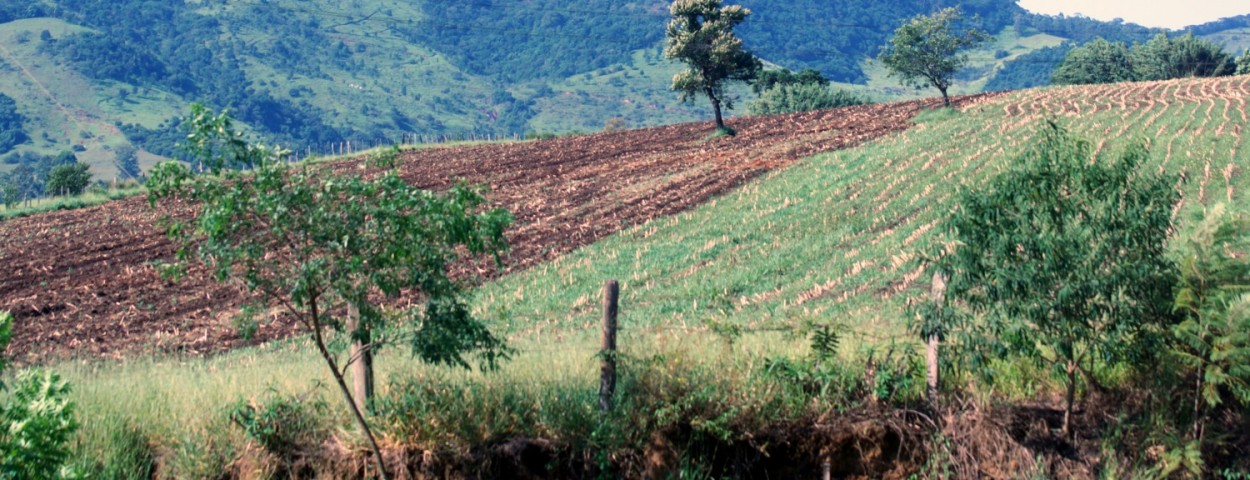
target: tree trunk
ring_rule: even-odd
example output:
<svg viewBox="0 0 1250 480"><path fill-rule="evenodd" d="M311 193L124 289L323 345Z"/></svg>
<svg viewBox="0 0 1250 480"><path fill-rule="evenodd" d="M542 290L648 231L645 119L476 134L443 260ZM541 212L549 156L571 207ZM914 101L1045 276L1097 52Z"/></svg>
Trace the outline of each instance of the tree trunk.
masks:
<svg viewBox="0 0 1250 480"><path fill-rule="evenodd" d="M372 401L374 394L374 381L372 352L370 344L372 339L366 329L363 338L353 338L350 348L349 359L353 359L350 367L353 383L354 399L358 408L363 412L372 412ZM354 304L348 303L347 331L353 335L360 326L360 315L359 310Z"/></svg>
<svg viewBox="0 0 1250 480"><path fill-rule="evenodd" d="M385 480L389 478L386 472L385 465L380 448L373 433L366 420L363 411L359 406L359 402L352 394L332 354L326 345L324 339L315 296L311 300L311 327L313 331L313 338L318 351L329 366L333 377L347 401L357 425L361 428L367 439L375 457L375 463L378 469L378 478Z"/></svg>
<svg viewBox="0 0 1250 480"><path fill-rule="evenodd" d="M938 87L943 97L944 105L946 107L951 107L951 102L948 93L948 87Z"/></svg>
<svg viewBox="0 0 1250 480"><path fill-rule="evenodd" d="M1075 361L1069 360L1067 364L1067 378L1068 384L1065 399L1065 409L1063 423L1063 432L1070 440L1073 436L1072 421L1076 388L1076 374L1077 370Z"/></svg>
<svg viewBox="0 0 1250 480"><path fill-rule="evenodd" d="M725 126L723 120L721 108L721 101L709 88L706 93L713 107L715 116L716 125L719 130L724 130Z"/></svg>
<svg viewBox="0 0 1250 480"><path fill-rule="evenodd" d="M1198 371L1195 394L1192 413L1194 423L1192 429L1192 438L1201 445L1203 434L1202 401L1202 394L1205 372L1206 370L1205 361L1201 361Z"/></svg>
<svg viewBox="0 0 1250 480"><path fill-rule="evenodd" d="M928 399L930 406L936 410L940 377L939 352L940 338L936 332L930 332L927 339L926 360L928 368L926 378ZM941 271L934 272L931 290L931 300L937 310L943 308L946 286L946 277Z"/></svg>

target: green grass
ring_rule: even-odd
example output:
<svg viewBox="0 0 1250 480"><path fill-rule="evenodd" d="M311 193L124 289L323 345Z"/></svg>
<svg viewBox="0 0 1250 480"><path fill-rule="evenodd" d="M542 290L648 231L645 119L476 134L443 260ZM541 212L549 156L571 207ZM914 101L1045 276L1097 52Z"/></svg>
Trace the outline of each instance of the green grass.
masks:
<svg viewBox="0 0 1250 480"><path fill-rule="evenodd" d="M103 204L108 202L146 193L146 189L139 187L125 187L109 189L104 191L90 191L76 196L41 198L19 204L11 208L0 205L0 221L28 216L40 213L63 210L70 210Z"/></svg>
<svg viewBox="0 0 1250 480"><path fill-rule="evenodd" d="M518 357L493 374L455 372L415 364L400 348L384 352L379 361L380 378L417 379L416 385L432 386L417 409L436 425L426 433L391 434L388 442L427 441L440 435L464 441L512 432L560 436L585 426L594 386L601 286L606 279L621 280L621 345L627 355L642 359L663 351L686 367L728 365L721 380L768 399L763 405L729 391L713 405L753 405L749 418L794 418L796 410L783 405L805 396L779 395L757 379L764 357L805 355L807 333L813 325L836 324L845 331L842 353L849 361L893 341L911 344L904 302L925 293L926 281L915 260L932 243L937 225L960 187L978 185L1002 169L1024 148L1035 126L1050 115L1104 151L1116 151L1137 138L1151 142L1150 168L1186 174L1185 199L1175 215L1181 229L1191 214L1217 202L1244 202L1250 176L1243 174L1250 157L1243 143L1247 123L1243 101L1250 79L1244 78L1046 89L1015 93L958 112L927 112L910 131L854 149L820 155L769 175L691 211L634 227L556 260L477 288L475 311L518 349ZM240 433L227 424L224 407L240 397L256 397L271 389L292 394L307 391L314 381L331 405L341 405L317 359L298 338L205 360L162 359L54 366L73 383L83 425L81 451L100 458L115 442L117 427L139 422L155 444L175 446L172 458L209 458L242 448ZM1053 382L1021 369L1008 393L1024 397L1054 389ZM346 417L328 419L352 442ZM743 331L731 348L720 332ZM664 371L672 365L662 362L642 372ZM186 445L209 445L208 454Z"/></svg>

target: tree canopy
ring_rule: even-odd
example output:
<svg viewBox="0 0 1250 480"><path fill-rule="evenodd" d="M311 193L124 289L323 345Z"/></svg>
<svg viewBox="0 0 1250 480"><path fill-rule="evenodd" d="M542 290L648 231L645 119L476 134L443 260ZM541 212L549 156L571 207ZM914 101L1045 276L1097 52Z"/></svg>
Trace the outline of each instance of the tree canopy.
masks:
<svg viewBox="0 0 1250 480"><path fill-rule="evenodd" d="M917 86L929 85L940 90L946 107L950 105L948 90L952 83L954 74L967 63L968 59L962 52L992 39L990 35L965 24L960 10L956 8L945 8L931 15L921 15L913 18L896 30L894 36L882 50L879 58L887 68L891 77L898 77L903 84Z"/></svg>
<svg viewBox="0 0 1250 480"><path fill-rule="evenodd" d="M671 87L681 93L681 101L689 101L696 95L705 95L712 104L718 129L725 129L722 113L722 105L727 109L733 109L733 99L726 95L725 87L727 82L753 80L763 65L758 58L744 48L742 41L734 34L733 29L750 15L751 11L738 5L722 6L720 0L675 0L670 7L672 17L667 27L665 57L683 62L688 68L675 75Z"/></svg>
<svg viewBox="0 0 1250 480"><path fill-rule="evenodd" d="M24 125L25 119L17 110L16 102L10 97L0 93L0 155L8 152L18 145L28 142L29 138L24 129Z"/></svg>
<svg viewBox="0 0 1250 480"><path fill-rule="evenodd" d="M284 161L285 152L247 143L231 126L231 118L197 107L190 118L189 155L208 172L197 177L185 163L166 162L153 169L148 183L151 202L173 199L190 200L200 205L186 225L174 220L170 234L183 243L180 258L186 258L193 248L219 280L239 283L290 316L310 335L375 452L381 475L385 477L380 451L364 417L370 389L359 385L372 385L372 370L356 368L368 363L388 321L410 342L415 355L424 361L468 367L465 355L476 354L488 368L508 353L504 343L471 315L461 284L448 275L447 268L465 255L499 255L506 247L503 232L512 219L504 209L488 209L479 191L461 184L441 194L411 187L392 169L372 176L335 174L331 169L306 165L293 166ZM384 311L381 302L405 292L424 299L421 307L395 315ZM354 344L346 360L331 347L331 332L339 332ZM358 394L353 395L344 379L349 366L353 367ZM250 170L233 170L231 166L247 166Z"/></svg>
<svg viewBox="0 0 1250 480"><path fill-rule="evenodd" d="M1129 48L1122 42L1110 42L1100 38L1083 46L1076 48L1069 52L1052 76L1052 82L1058 84L1085 84L1110 83L1135 80L1136 76Z"/></svg>
<svg viewBox="0 0 1250 480"><path fill-rule="evenodd" d="M1110 42L1099 38L1083 46L1072 49L1054 73L1052 81L1057 84L1091 84L1130 81L1147 81L1189 77L1210 77L1234 74L1237 69L1236 61L1219 46L1190 34L1171 39L1166 33L1160 33L1144 43L1135 43L1131 47L1121 42Z"/></svg>

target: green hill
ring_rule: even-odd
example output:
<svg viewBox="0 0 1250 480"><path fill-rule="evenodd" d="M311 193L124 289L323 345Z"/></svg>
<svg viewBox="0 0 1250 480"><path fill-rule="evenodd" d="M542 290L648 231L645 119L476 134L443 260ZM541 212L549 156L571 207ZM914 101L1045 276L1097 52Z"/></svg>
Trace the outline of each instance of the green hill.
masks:
<svg viewBox="0 0 1250 480"><path fill-rule="evenodd" d="M19 112L31 120L25 128L32 141L20 150L50 154L79 145L98 178L113 178L112 149L131 142L156 155L173 155L181 133L176 122L191 101L227 109L267 141L316 152L348 139L359 143L394 142L404 135L451 136L600 131L609 119L623 119L626 126L639 127L703 119L707 114L704 104L681 105L667 88L676 66L663 59L660 50L668 1L548 0L528 2L419 0L359 0L348 5L327 0L156 2L144 0L0 0L0 43L11 52L0 63L0 91L15 99ZM747 46L771 64L794 69L817 68L841 85L880 101L927 96L930 92L899 87L869 60L904 19L958 2L1000 41L973 56L974 64L962 74L956 91L969 92L1037 85L1057 59L1053 52L1064 41L1084 42L1097 36L1143 40L1152 30L1130 25L1031 15L1009 0L947 1L893 0L889 2L743 0L755 13L741 28ZM1243 25L1228 22L1202 32L1213 35ZM149 164L157 157L144 153L140 159Z"/></svg>

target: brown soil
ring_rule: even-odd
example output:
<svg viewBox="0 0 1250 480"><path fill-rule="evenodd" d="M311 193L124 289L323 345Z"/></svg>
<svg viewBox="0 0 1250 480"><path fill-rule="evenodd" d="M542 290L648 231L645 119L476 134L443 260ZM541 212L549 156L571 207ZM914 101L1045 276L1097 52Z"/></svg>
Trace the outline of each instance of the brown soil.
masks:
<svg viewBox="0 0 1250 480"><path fill-rule="evenodd" d="M402 177L423 188L443 188L460 179L490 186L490 199L513 212L517 220L508 235L512 249L507 262L511 270L522 269L553 258L628 227L690 208L764 173L813 154L851 147L910 127L910 119L921 109L937 105L931 100L735 120L736 136L709 139L710 123L687 124L522 143L419 150L403 154ZM138 351L203 355L244 345L229 322L248 295L236 287L214 282L202 269L191 269L178 284L161 279L153 263L172 260L176 248L157 226L160 217L178 213L165 206L153 211L142 197L92 207L0 222L0 310L10 310L16 318L14 337L6 355L24 364L69 357L118 358ZM263 326L254 342L291 336L294 326L279 320ZM337 170L356 170L359 159L330 165ZM976 104L991 94L960 98L961 105Z"/></svg>

